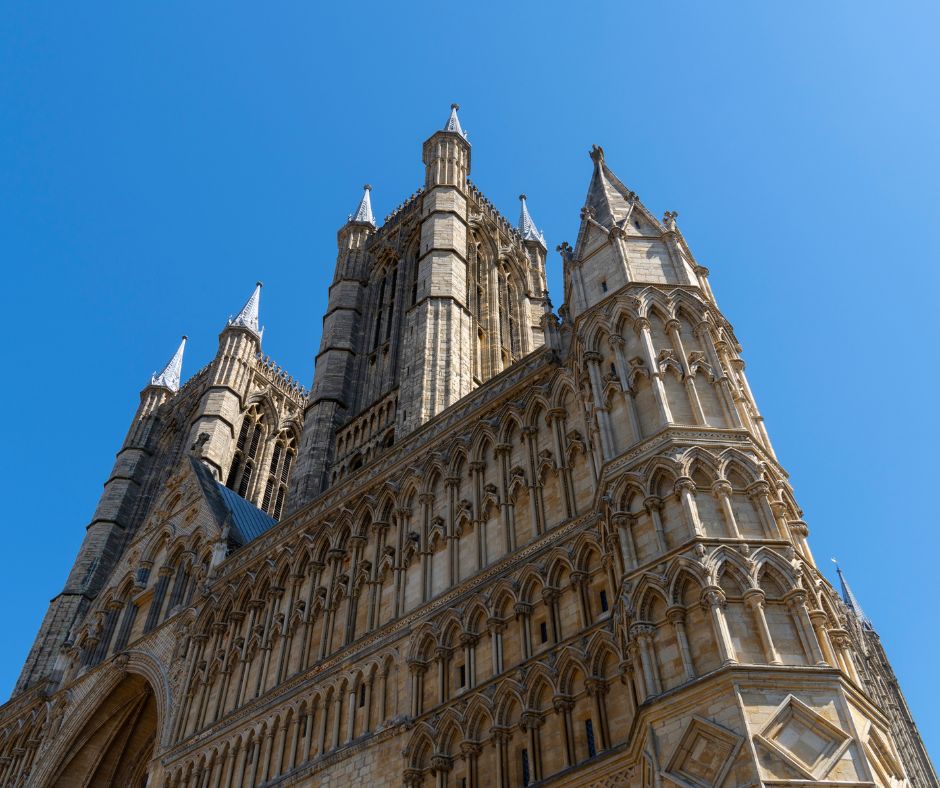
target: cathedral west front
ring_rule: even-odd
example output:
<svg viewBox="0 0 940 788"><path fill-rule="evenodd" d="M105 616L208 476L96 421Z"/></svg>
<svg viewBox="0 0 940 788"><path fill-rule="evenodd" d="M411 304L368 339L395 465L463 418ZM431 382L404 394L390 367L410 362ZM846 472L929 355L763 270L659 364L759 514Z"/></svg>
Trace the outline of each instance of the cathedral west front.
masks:
<svg viewBox="0 0 940 788"><path fill-rule="evenodd" d="M522 195L518 222L507 220L471 181L471 147L453 105L445 126L423 142L424 184L379 225L368 188L337 236L338 250L312 386L308 390L262 352L260 281L238 314L223 324L214 360L183 380L185 336L167 366L147 384L64 588L51 602L11 698L0 710L0 786L118 786L176 788L367 785L448 788L554 786L670 788L756 786L937 786L937 778L877 634L843 578L837 592L817 568L801 511L746 378L742 349L671 211L658 219L610 169L600 146L590 149L590 179L576 240L559 245L565 287L556 312L546 288L546 244Z"/></svg>

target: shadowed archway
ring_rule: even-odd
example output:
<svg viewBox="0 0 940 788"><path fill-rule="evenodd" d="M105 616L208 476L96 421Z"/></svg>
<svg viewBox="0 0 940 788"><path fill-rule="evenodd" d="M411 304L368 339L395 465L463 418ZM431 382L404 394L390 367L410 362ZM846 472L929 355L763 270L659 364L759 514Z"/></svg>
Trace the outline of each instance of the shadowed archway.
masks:
<svg viewBox="0 0 940 788"><path fill-rule="evenodd" d="M72 742L50 784L59 788L78 788L86 786L118 786L130 788L145 788L149 769L153 756L158 727L157 701L153 691L146 679L136 675L127 675L101 703Z"/></svg>

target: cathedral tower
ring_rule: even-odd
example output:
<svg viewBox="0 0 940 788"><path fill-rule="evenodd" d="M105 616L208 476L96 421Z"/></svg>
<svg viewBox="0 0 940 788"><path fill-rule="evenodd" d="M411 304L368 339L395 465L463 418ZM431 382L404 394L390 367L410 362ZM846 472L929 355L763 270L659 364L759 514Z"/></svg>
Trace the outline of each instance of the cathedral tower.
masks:
<svg viewBox="0 0 940 788"><path fill-rule="evenodd" d="M357 211L339 231L337 260L320 346L290 506L301 507L341 477L348 475L513 363L542 344L542 317L545 300L545 245L523 201L519 227L513 227L469 181L471 146L453 104L446 125L423 143L425 183L377 228L372 212L369 186Z"/></svg>
<svg viewBox="0 0 940 788"><path fill-rule="evenodd" d="M311 394L260 353L259 284L243 310L222 331L215 360L180 387L182 348L148 386L64 592L52 603L13 699L0 709L0 785L159 785L174 788L359 785L452 788L543 786L670 788L753 786L938 786L936 775L875 630L843 579L841 598L814 562L797 499L773 450L745 372L741 349L671 211L658 220L614 174L597 146L575 247L561 243L565 303L554 314L545 287L546 243L521 195L518 226L507 221L469 180L471 148L453 106L446 126L424 143L425 185L378 224L369 187L343 227Z"/></svg>

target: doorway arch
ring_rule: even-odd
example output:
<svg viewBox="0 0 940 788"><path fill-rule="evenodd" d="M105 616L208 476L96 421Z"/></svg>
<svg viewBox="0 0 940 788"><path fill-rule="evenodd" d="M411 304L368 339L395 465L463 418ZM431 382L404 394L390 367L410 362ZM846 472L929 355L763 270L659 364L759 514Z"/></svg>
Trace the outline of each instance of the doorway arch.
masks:
<svg viewBox="0 0 940 788"><path fill-rule="evenodd" d="M130 788L146 788L152 767L159 727L157 698L149 682L140 675L128 674L109 693L76 733L49 784L58 788L83 788L87 786L118 786Z"/></svg>

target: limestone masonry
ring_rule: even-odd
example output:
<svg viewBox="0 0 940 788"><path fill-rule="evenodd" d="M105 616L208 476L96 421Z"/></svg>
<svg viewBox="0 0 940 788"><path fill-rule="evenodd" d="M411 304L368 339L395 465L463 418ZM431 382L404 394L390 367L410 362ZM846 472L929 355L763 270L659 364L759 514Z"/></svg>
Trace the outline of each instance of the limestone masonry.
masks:
<svg viewBox="0 0 940 788"><path fill-rule="evenodd" d="M216 788L273 785L475 788L483 786L937 786L937 778L878 637L845 582L838 594L818 570L807 542L808 531L746 380L740 346L670 211L658 220L606 165L602 148L592 148L593 170L575 247L561 244L565 302L555 314L545 286L546 246L522 196L519 224L506 220L470 181L471 149L454 107L446 125L423 144L424 185L378 226L367 186L359 207L337 234L338 253L310 392L261 352L260 285L220 333L217 357L181 385L184 340L166 368L148 384L64 588L52 601L10 701L0 709L0 784L7 786L104 786Z"/></svg>

